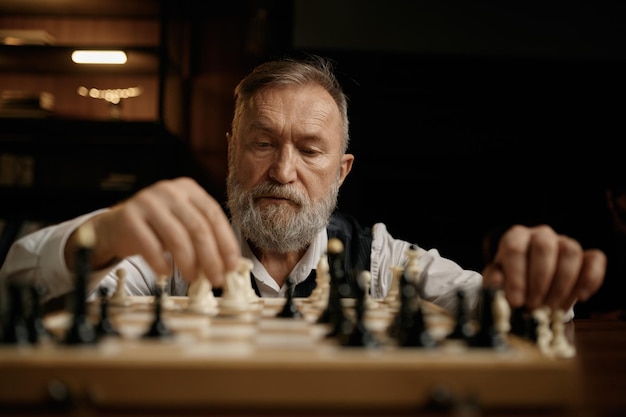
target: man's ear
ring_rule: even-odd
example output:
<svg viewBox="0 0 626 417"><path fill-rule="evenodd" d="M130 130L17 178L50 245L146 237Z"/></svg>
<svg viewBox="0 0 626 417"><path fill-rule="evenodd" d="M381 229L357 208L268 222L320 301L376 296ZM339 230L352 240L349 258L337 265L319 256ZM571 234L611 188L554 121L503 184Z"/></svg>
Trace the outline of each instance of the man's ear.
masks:
<svg viewBox="0 0 626 417"><path fill-rule="evenodd" d="M342 160L340 165L339 180L340 187L343 183L345 179L351 170L355 158L353 154L349 154L347 153L342 156Z"/></svg>

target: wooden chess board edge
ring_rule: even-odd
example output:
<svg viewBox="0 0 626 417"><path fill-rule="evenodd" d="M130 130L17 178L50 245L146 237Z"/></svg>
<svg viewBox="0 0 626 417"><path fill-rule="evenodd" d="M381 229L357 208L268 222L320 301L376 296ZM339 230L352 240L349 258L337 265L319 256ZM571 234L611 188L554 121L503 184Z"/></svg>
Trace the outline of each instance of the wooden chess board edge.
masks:
<svg viewBox="0 0 626 417"><path fill-rule="evenodd" d="M95 407L125 407L140 408L163 406L237 409L243 407L283 410L303 407L337 409L419 409L429 403L435 389L445 389L458 398L473 399L485 408L504 408L567 407L579 397L580 382L571 367L539 368L529 367L512 370L497 366L439 366L423 367L409 366L356 366L348 364L341 366L314 366L303 358L303 364L258 361L242 363L235 361L203 363L166 361L161 365L152 362L130 366L128 362L92 361L50 361L46 364L18 360L2 363L2 376L0 380L0 405L15 404L46 404L49 385L54 382L62 383L75 398L88 397Z"/></svg>

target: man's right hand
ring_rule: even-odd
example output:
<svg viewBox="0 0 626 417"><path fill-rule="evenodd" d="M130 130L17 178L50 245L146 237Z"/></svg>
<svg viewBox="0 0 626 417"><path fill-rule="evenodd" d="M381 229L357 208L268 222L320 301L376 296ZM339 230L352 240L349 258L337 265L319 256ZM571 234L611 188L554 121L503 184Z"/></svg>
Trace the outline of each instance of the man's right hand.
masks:
<svg viewBox="0 0 626 417"><path fill-rule="evenodd" d="M241 255L240 248L229 221L220 204L196 182L189 178L183 177L171 180L162 180L138 192L128 199L89 220L93 223L96 239L92 252L92 265L95 270L132 255L141 255L158 275L170 275L172 271L172 259L184 278L191 283L203 272L217 288L223 284L225 272L236 268ZM65 260L73 270L73 260L77 244L75 231L65 248Z"/></svg>

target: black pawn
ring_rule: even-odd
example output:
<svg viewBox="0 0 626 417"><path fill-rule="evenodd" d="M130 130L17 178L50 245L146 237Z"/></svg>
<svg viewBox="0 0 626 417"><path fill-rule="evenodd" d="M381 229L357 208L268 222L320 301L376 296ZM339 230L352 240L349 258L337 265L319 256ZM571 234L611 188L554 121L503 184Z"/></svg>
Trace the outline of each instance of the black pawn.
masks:
<svg viewBox="0 0 626 417"><path fill-rule="evenodd" d="M345 337L352 329L352 322L346 315L343 309L342 298L347 296L350 292L349 286L345 281L345 271L343 265L343 243L337 239L330 239L328 247L329 269L330 279L329 298L327 307L318 320L318 323L323 323L330 324L331 330L327 333L326 337Z"/></svg>
<svg viewBox="0 0 626 417"><path fill-rule="evenodd" d="M373 348L380 345L374 336L369 330L365 324L365 320L366 306L365 308L366 292L365 283L358 279L354 291L356 298L355 310L356 318L355 323L351 332L346 339L345 345L349 346Z"/></svg>
<svg viewBox="0 0 626 417"><path fill-rule="evenodd" d="M388 335L393 338L397 338L403 330L409 326L413 318L415 300L418 300L418 291L416 285L409 280L403 272L399 279L399 290L400 306L387 330Z"/></svg>
<svg viewBox="0 0 626 417"><path fill-rule="evenodd" d="M454 328L447 336L448 339L468 340L472 337L473 331L470 318L467 312L465 297L465 292L462 290L457 290L457 302Z"/></svg>
<svg viewBox="0 0 626 417"><path fill-rule="evenodd" d="M155 296L154 303L155 301L154 310L154 319L148 331L144 335L145 338L164 338L171 337L172 334L167 327L164 322L162 318L162 300L163 292L161 288L157 286Z"/></svg>
<svg viewBox="0 0 626 417"><path fill-rule="evenodd" d="M398 340L398 345L402 347L411 347L432 348L436 347L437 343L433 337L426 324L423 312L421 300L417 300L417 304L408 322L404 323L397 338Z"/></svg>
<svg viewBox="0 0 626 417"><path fill-rule="evenodd" d="M496 329L493 311L494 290L492 288L484 287L481 292L481 305L479 319L479 329L471 338L469 345L473 347L479 347L492 348L498 350L502 350L507 347L505 339Z"/></svg>
<svg viewBox="0 0 626 417"><path fill-rule="evenodd" d="M119 332L115 329L110 319L109 313L108 292L108 288L104 287L100 287L99 290L100 312L100 316L99 321L95 328L96 332L99 337L106 336L118 336Z"/></svg>
<svg viewBox="0 0 626 417"><path fill-rule="evenodd" d="M86 246L82 246L77 250L76 259L76 287L73 296L73 312L74 314L72 323L65 336L65 342L70 345L83 344L91 344L97 342L97 337L94 326L89 320L87 311L86 294L86 283L90 270L90 248Z"/></svg>
<svg viewBox="0 0 626 417"><path fill-rule="evenodd" d="M287 282L287 295L285 303L281 311L277 313L276 317L285 318L290 318L299 319L303 317L302 313L298 309L293 300L294 284L292 279L288 277Z"/></svg>
<svg viewBox="0 0 626 417"><path fill-rule="evenodd" d="M2 336L1 340L3 344L18 345L24 345L29 343L29 335L27 323L25 318L24 299L23 288L18 284L10 283L7 288L9 293L7 317L6 315L2 328Z"/></svg>
<svg viewBox="0 0 626 417"><path fill-rule="evenodd" d="M30 298L30 306L29 313L27 320L28 336L30 343L35 344L42 340L50 337L50 334L44 325L41 304L41 298L45 292L45 288L40 285L35 285L29 288Z"/></svg>

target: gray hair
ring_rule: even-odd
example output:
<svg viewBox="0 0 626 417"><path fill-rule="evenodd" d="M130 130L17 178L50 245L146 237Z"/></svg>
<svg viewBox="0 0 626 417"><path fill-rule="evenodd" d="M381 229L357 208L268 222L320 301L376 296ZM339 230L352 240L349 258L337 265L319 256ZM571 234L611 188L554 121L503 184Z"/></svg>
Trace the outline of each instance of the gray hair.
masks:
<svg viewBox="0 0 626 417"><path fill-rule="evenodd" d="M347 98L333 71L333 64L329 59L314 55L302 60L287 58L267 62L258 66L241 81L234 90L235 108L231 128L235 136L246 106L258 91L276 86L317 84L324 88L331 96L335 102L342 117L344 131L343 153L347 151L349 140L349 123L347 111Z"/></svg>

